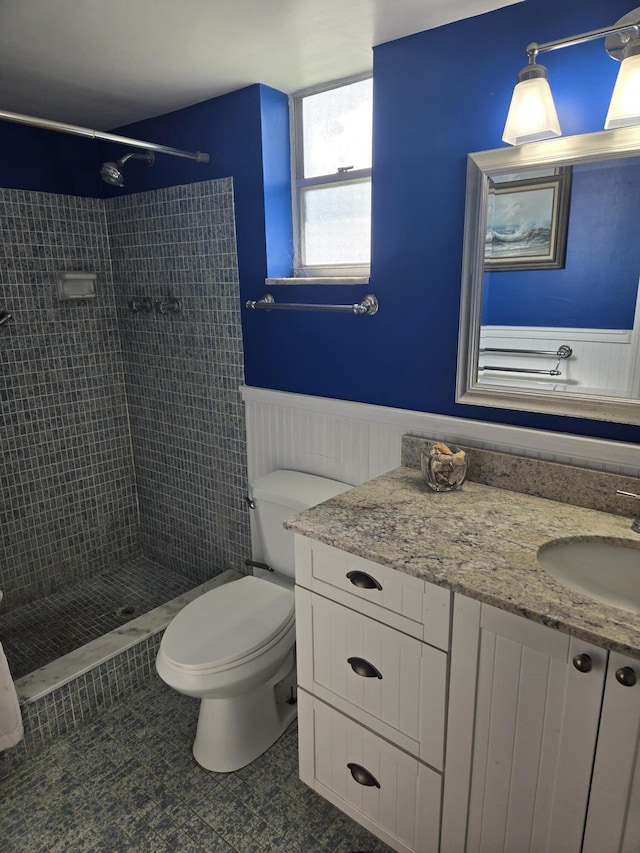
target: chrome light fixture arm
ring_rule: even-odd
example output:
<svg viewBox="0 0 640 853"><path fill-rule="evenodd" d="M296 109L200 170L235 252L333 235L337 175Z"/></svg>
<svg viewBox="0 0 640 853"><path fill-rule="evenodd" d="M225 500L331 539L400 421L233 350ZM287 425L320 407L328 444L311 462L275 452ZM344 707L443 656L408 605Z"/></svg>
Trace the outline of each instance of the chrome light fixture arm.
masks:
<svg viewBox="0 0 640 853"><path fill-rule="evenodd" d="M529 64L520 71L510 106L502 140L511 144L538 141L558 136L562 133L551 91L547 78L547 69L538 63L539 54L583 43L602 38L606 39L605 48L611 57L622 63L604 125L606 129L640 124L640 99L637 94L640 65L637 58L640 54L640 6L612 25L572 36L543 43L531 42L526 49Z"/></svg>
<svg viewBox="0 0 640 853"><path fill-rule="evenodd" d="M612 53L613 47L607 44L607 49L614 58L620 59L626 45L631 41L640 38L640 10L635 10L623 18L614 25L590 31L565 38L551 41L540 44L533 42L527 46L526 51L530 64L536 64L538 54L555 50L611 36L620 36L619 46L616 50L617 56ZM630 17L634 17L631 23L626 19Z"/></svg>

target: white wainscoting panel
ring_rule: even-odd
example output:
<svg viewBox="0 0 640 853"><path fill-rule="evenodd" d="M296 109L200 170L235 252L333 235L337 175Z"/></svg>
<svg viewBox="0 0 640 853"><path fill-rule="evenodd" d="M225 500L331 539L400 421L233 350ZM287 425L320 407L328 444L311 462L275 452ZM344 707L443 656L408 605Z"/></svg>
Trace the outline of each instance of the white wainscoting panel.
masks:
<svg viewBox="0 0 640 853"><path fill-rule="evenodd" d="M473 420L243 386L242 391L246 411L249 481L278 468L300 470L357 485L400 465L401 435L408 433L504 452L632 476L640 476L640 446L561 433L530 429Z"/></svg>
<svg viewBox="0 0 640 853"><path fill-rule="evenodd" d="M631 361L635 353L633 330L522 327L504 326L482 326L480 347L507 349L556 351L562 344L572 348L572 356L559 362L560 377L547 377L528 374L484 370L480 383L506 385L514 387L628 397L634 396L631 387ZM547 370L555 369L557 360L551 356L526 355L521 353L480 353L480 364L497 367Z"/></svg>
<svg viewBox="0 0 640 853"><path fill-rule="evenodd" d="M368 461L369 449L367 421L298 406L288 406L276 401L272 403L249 399L245 395L247 422L247 433L250 440L248 447L248 472L250 481L261 475L280 468L303 471L354 484L361 483L368 478Z"/></svg>

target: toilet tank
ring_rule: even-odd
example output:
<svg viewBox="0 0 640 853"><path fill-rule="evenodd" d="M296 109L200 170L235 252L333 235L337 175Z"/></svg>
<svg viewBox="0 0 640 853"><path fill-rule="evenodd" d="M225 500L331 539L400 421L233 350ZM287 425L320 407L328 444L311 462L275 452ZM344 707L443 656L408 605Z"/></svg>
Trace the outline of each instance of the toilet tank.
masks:
<svg viewBox="0 0 640 853"><path fill-rule="evenodd" d="M254 518L262 552L262 558L275 572L294 578L294 542L293 533L283 528L283 522L289 517L350 489L351 485L319 476L291 470L276 470L257 479L251 485L251 496L254 502Z"/></svg>

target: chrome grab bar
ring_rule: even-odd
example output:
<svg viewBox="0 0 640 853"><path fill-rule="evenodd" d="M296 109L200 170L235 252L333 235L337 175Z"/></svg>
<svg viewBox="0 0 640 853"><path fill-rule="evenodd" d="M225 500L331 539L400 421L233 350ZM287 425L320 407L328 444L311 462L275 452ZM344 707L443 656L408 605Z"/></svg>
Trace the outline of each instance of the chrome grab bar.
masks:
<svg viewBox="0 0 640 853"><path fill-rule="evenodd" d="M0 326L5 324L6 323L11 320L13 315L9 312L5 310L0 310Z"/></svg>
<svg viewBox="0 0 640 853"><path fill-rule="evenodd" d="M308 311L349 313L372 316L378 312L379 304L375 295L370 294L364 297L360 303L347 305L325 304L295 303L276 303L274 297L270 294L265 294L260 300L248 300L245 304L247 309L254 310L291 310Z"/></svg>

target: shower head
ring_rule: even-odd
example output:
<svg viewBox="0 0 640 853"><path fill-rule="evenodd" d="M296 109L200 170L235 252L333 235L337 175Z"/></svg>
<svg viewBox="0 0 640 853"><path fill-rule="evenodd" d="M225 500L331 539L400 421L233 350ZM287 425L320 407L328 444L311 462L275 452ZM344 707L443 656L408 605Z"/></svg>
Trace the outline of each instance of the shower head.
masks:
<svg viewBox="0 0 640 853"><path fill-rule="evenodd" d="M146 161L149 166L153 165L155 158L153 152L140 153L130 152L115 162L106 162L102 164L100 171L100 175L103 181L111 185L120 187L124 187L124 182L123 165L130 159L140 159Z"/></svg>
<svg viewBox="0 0 640 853"><path fill-rule="evenodd" d="M106 162L102 164L100 171L100 175L103 181L111 185L120 187L124 186L124 177L122 172L118 165L114 162Z"/></svg>

